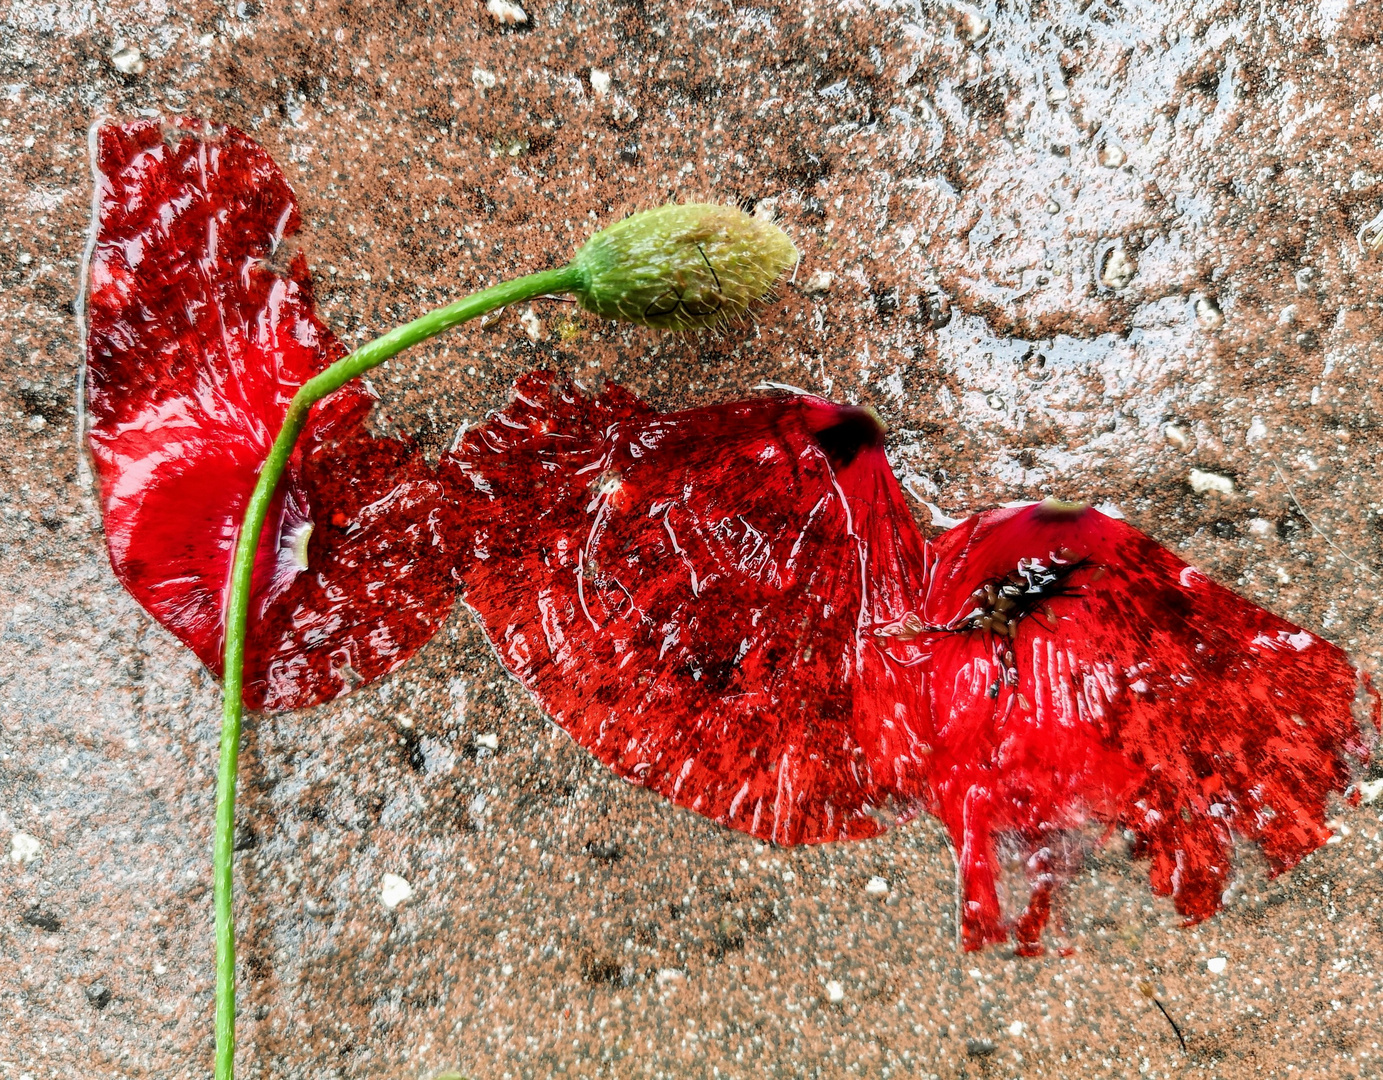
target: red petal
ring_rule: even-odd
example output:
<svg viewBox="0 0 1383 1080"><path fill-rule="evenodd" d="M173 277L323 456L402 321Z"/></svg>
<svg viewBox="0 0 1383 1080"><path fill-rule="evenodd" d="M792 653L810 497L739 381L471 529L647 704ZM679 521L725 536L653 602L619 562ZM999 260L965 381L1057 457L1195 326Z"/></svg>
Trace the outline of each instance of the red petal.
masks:
<svg viewBox="0 0 1383 1080"><path fill-rule="evenodd" d="M1348 785L1348 758L1367 752L1354 708L1361 678L1341 649L1219 587L1131 526L1093 511L1040 504L978 515L940 537L933 546L941 565L929 593L924 621L953 629L928 635L931 709L937 720L932 778L934 806L955 839L963 894L963 939L970 948L1014 933L1022 950L1036 951L1066 839L1088 821L1134 833L1136 854L1150 858L1153 890L1172 896L1180 913L1195 922L1217 912L1231 873L1231 833L1258 841L1276 873L1293 865L1327 839L1326 798ZM1022 594L1016 601L1015 638L975 626L993 605L973 599L975 591L1005 579L1026 559L1036 559L1059 579ZM1025 868L1032 889L1027 908L1012 927L1004 922L1000 899L1000 847Z"/></svg>
<svg viewBox="0 0 1383 1080"><path fill-rule="evenodd" d="M907 665L918 659L912 644L872 633L915 608L922 544L883 455L879 424L868 412L807 397L767 399L658 416L615 387L590 400L571 385L537 374L520 382L515 403L465 439L453 461L474 561L465 571L467 601L477 610L502 659L572 737L621 774L719 822L783 844L866 837L913 815L917 802L893 797L902 779L914 791L925 752L902 721L920 683Z"/></svg>
<svg viewBox="0 0 1383 1080"><path fill-rule="evenodd" d="M223 609L232 549L246 502L293 394L303 382L346 351L314 313L310 281L302 254L271 266L300 225L296 203L284 177L265 152L243 133L191 120L106 125L98 134L99 201L90 275L88 362L90 441L100 481L110 557L117 575L142 605L218 674L221 666ZM448 510L444 491L412 442L373 438L363 427L373 399L352 385L314 409L266 527L258 558L246 663L245 703L253 707L296 708L326 700L394 668L431 637L450 609L454 594L443 528ZM306 573L293 550L310 522Z"/></svg>
<svg viewBox="0 0 1383 1080"><path fill-rule="evenodd" d="M1341 650L1215 585L1136 530L1095 512L1044 505L981 515L924 546L883 456L878 425L866 412L805 397L768 399L659 416L614 387L593 400L546 376L529 376L511 407L468 436L450 463L470 527L466 593L505 663L575 739L622 774L718 821L785 844L866 837L928 805L947 824L955 841L963 891L962 938L969 948L1014 935L1022 952L1037 952L1056 884L1082 849L1082 831L1126 828L1152 863L1152 881L1192 921L1214 913L1229 877L1232 832L1259 841L1277 871L1324 843L1326 796L1347 786L1349 759L1367 752L1355 710L1360 678ZM1018 871L1017 917L1006 918L1001 881L1011 860ZM1022 583L1018 600L989 603L984 587ZM997 609L1007 608L1014 636L1002 634Z"/></svg>

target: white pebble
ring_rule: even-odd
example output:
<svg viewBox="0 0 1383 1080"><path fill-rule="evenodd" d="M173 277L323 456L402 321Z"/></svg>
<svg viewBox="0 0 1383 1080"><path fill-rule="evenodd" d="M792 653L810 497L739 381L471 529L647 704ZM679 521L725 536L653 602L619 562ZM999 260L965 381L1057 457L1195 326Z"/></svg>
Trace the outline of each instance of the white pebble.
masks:
<svg viewBox="0 0 1383 1080"><path fill-rule="evenodd" d="M477 747L485 747L492 751L497 751L498 745L498 738L496 733L483 733L475 737L474 742Z"/></svg>
<svg viewBox="0 0 1383 1080"><path fill-rule="evenodd" d="M1223 973L1227 966L1227 959L1223 957L1215 957L1207 960L1206 965L1209 972L1217 975Z"/></svg>
<svg viewBox="0 0 1383 1080"><path fill-rule="evenodd" d="M36 860L41 856L42 846L38 839L22 831L17 831L12 835L11 846L11 859L14 863L24 865Z"/></svg>
<svg viewBox="0 0 1383 1080"><path fill-rule="evenodd" d="M1118 144L1110 142L1103 145L1098 152L1098 160L1100 165L1110 168L1118 168L1124 165L1127 159L1126 153Z"/></svg>
<svg viewBox="0 0 1383 1080"><path fill-rule="evenodd" d="M782 880L786 883L791 884L796 880L796 876L794 872L790 870L785 870L782 874Z"/></svg>
<svg viewBox="0 0 1383 1080"><path fill-rule="evenodd" d="M528 337L534 342L540 341L544 336L543 325L541 320L532 307L528 307L520 317L519 321Z"/></svg>
<svg viewBox="0 0 1383 1080"><path fill-rule="evenodd" d="M968 4L958 5L957 11L960 31L965 40L971 43L977 42L984 38L989 32L990 24L980 11Z"/></svg>
<svg viewBox="0 0 1383 1080"><path fill-rule="evenodd" d="M1274 529L1273 523L1263 517L1255 517L1249 520L1248 528L1251 535L1262 538L1270 536Z"/></svg>
<svg viewBox="0 0 1383 1080"><path fill-rule="evenodd" d="M589 79L593 93L598 96L604 96L609 92L611 85L611 74L605 70L592 68L590 72Z"/></svg>
<svg viewBox="0 0 1383 1080"><path fill-rule="evenodd" d="M1184 450L1189 447L1191 440L1188 432L1184 428L1170 423L1163 426L1163 435L1167 442L1178 450Z"/></svg>
<svg viewBox="0 0 1383 1080"><path fill-rule="evenodd" d="M1009 1025L1008 1030L1011 1036L1016 1037L1021 1037L1025 1030L1025 1025L1022 1021L1016 1020Z"/></svg>
<svg viewBox="0 0 1383 1080"><path fill-rule="evenodd" d="M380 897L382 902L387 908L392 909L411 898L414 891L408 881L397 875L387 873L382 876Z"/></svg>
<svg viewBox="0 0 1383 1080"><path fill-rule="evenodd" d="M845 994L844 989L840 982L833 980L826 983L825 987L829 1003L838 1004L844 1000Z"/></svg>
<svg viewBox="0 0 1383 1080"><path fill-rule="evenodd" d="M486 9L495 20L503 25L511 26L524 24L528 23L528 16L521 6L508 0L487 0Z"/></svg>
<svg viewBox="0 0 1383 1080"><path fill-rule="evenodd" d="M1130 284L1137 272L1136 264L1122 246L1116 246L1107 256L1100 274L1101 282L1107 287L1113 290L1122 290Z"/></svg>
<svg viewBox="0 0 1383 1080"><path fill-rule="evenodd" d="M1195 313L1197 322L1201 329L1209 331L1216 329L1222 325L1224 321L1223 313L1217 302L1212 298L1203 296L1197 299L1195 306Z"/></svg>
<svg viewBox="0 0 1383 1080"><path fill-rule="evenodd" d="M1383 779L1364 782L1359 785L1363 803L1367 805L1373 803L1378 800L1383 793Z"/></svg>
<svg viewBox="0 0 1383 1080"><path fill-rule="evenodd" d="M127 75L141 75L145 69L145 62L138 48L120 43L118 48L113 51L110 56L110 61L117 71Z"/></svg>
<svg viewBox="0 0 1383 1080"><path fill-rule="evenodd" d="M494 73L482 68L474 68L472 74L472 82L475 87L479 89L484 89L493 88L497 82L497 77Z"/></svg>
<svg viewBox="0 0 1383 1080"><path fill-rule="evenodd" d="M811 296L821 296L829 292L833 284L834 276L832 272L818 269L812 272L802 287L802 293Z"/></svg>
<svg viewBox="0 0 1383 1080"><path fill-rule="evenodd" d="M879 876L874 876L870 878L865 886L865 890L867 894L875 896L886 895L889 891L889 884L885 879Z"/></svg>
<svg viewBox="0 0 1383 1080"><path fill-rule="evenodd" d="M1189 475L1189 482L1193 491L1201 494L1212 491L1227 495L1232 493L1234 489L1233 481L1225 476L1192 468Z"/></svg>

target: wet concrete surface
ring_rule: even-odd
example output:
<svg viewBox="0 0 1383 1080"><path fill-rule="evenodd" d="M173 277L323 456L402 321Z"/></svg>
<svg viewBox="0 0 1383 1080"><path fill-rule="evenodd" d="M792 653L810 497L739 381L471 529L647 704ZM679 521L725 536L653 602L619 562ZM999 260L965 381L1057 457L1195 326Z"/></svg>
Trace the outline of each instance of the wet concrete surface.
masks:
<svg viewBox="0 0 1383 1080"><path fill-rule="evenodd" d="M891 426L890 456L927 522L1046 493L1107 504L1219 580L1350 650L1373 672L1383 659L1377 604L1383 538L1378 327L1382 267L1355 239L1383 207L1379 22L1364 3L1169 3L686 5L523 3L526 22L509 24L482 5L259 4L31 3L0 15L0 422L8 449L0 508L0 1076L207 1076L212 986L210 844L218 707L216 683L121 591L107 565L89 471L76 451L77 287L91 194L86 128L98 116L174 110L238 124L264 143L295 184L324 317L353 342L485 283L562 262L595 226L651 201L713 194L751 207L769 199L804 254L794 282L751 324L719 337L658 338L545 302L393 361L375 375L381 427L418 432L434 457L532 366L621 381L667 409L739 396L766 379L877 407ZM939 825L923 820L866 844L782 851L719 828L607 774L543 718L498 665L465 610L394 676L330 706L248 723L237 872L242 984L240 1076L269 1078L502 1077L1041 1077L1378 1075L1381 804L1339 809L1337 840L1276 881L1247 849L1225 914L1186 930L1114 839L1065 893L1056 950L1037 960L956 951L953 864ZM382 901L386 873L407 880L412 895L391 908ZM1185 1032L1182 1048L1148 988Z"/></svg>

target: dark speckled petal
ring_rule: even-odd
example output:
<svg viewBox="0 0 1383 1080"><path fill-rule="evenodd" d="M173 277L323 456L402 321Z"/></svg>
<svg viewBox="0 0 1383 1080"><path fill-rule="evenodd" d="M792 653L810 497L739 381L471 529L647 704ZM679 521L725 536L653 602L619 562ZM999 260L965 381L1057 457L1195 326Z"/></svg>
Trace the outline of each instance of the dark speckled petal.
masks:
<svg viewBox="0 0 1383 1080"><path fill-rule="evenodd" d="M878 422L867 412L805 397L766 399L658 416L615 387L593 398L566 382L539 373L520 381L513 404L466 437L449 464L466 524L466 600L477 610L501 658L573 738L623 775L719 822L783 844L867 837L914 814L917 803L896 801L897 774L914 775L926 748L914 743L902 718L918 685L908 672L912 649L871 633L914 604L915 575L900 559L921 554L921 542L884 458Z"/></svg>

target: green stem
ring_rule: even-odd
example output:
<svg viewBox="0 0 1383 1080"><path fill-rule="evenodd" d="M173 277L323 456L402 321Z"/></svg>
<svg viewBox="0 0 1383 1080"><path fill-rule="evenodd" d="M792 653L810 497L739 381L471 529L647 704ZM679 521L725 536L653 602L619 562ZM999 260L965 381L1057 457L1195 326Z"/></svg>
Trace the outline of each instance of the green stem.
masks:
<svg viewBox="0 0 1383 1080"><path fill-rule="evenodd" d="M244 516L235 551L225 617L223 708L213 858L216 949L215 1080L232 1080L235 1043L235 954L232 900L235 795L243 703L243 665L254 562L262 530L280 480L313 405L350 381L410 346L495 309L548 294L569 292L583 280L581 271L571 265L522 277L481 291L448 306L435 310L366 344L303 384L292 399L277 437L259 475Z"/></svg>

